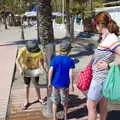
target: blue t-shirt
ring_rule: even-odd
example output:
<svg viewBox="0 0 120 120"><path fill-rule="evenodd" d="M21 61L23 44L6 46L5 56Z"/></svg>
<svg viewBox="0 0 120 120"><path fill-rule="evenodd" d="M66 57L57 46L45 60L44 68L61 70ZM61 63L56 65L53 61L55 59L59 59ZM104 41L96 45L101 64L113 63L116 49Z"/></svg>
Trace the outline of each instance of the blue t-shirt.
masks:
<svg viewBox="0 0 120 120"><path fill-rule="evenodd" d="M63 88L68 88L70 83L69 72L69 70L75 68L74 60L68 56L64 56L58 55L59 56L55 56L52 60L50 66L54 67L53 68L53 73L51 83L53 86Z"/></svg>

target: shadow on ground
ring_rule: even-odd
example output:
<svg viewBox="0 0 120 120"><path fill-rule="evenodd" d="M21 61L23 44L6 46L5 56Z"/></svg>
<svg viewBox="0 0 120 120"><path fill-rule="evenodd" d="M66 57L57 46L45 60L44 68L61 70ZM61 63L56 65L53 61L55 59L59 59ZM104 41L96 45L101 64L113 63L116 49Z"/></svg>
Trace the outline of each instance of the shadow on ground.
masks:
<svg viewBox="0 0 120 120"><path fill-rule="evenodd" d="M88 114L86 106L84 104L84 107L81 107L79 106L86 103L86 98L82 99L79 99L78 96L72 95L71 94L69 98L70 98L69 108L77 107L78 105L78 108L73 111L69 112L68 115L68 119L79 118L86 116Z"/></svg>
<svg viewBox="0 0 120 120"><path fill-rule="evenodd" d="M81 105L86 103L86 98L82 99L81 99L76 95L72 95L72 93L69 97L69 107L68 105L69 110L71 107L72 109L68 114L68 119L76 118L80 118L86 116L87 114L87 109L85 105L83 106L85 107L81 107ZM58 107L57 111L58 113L57 112L59 120L62 120L63 118L63 106L60 104ZM79 108L76 108L77 107Z"/></svg>
<svg viewBox="0 0 120 120"><path fill-rule="evenodd" d="M74 38L77 39L86 39L91 38L97 34L95 33L91 33L85 32L81 32Z"/></svg>
<svg viewBox="0 0 120 120"><path fill-rule="evenodd" d="M76 57L74 58L79 57L90 55L91 55L95 52L94 51L90 51L86 50L85 51L81 51L75 54L70 54L70 57Z"/></svg>
<svg viewBox="0 0 120 120"><path fill-rule="evenodd" d="M74 119L72 118L81 119L79 118L84 117L88 115L87 108L88 107L82 107L84 108L77 109L69 113L68 114L68 119Z"/></svg>
<svg viewBox="0 0 120 120"><path fill-rule="evenodd" d="M108 112L108 115L107 120L120 120L120 110L115 110Z"/></svg>
<svg viewBox="0 0 120 120"><path fill-rule="evenodd" d="M75 107L80 105L86 102L86 98L82 99L81 99L76 95L71 94L70 96L69 94L69 104L68 108Z"/></svg>

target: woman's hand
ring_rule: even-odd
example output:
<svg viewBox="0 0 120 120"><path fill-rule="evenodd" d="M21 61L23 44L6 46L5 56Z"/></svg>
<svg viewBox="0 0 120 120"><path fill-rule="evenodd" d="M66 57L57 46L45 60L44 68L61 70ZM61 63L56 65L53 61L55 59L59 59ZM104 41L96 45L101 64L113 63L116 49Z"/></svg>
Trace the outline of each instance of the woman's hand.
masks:
<svg viewBox="0 0 120 120"><path fill-rule="evenodd" d="M100 61L96 63L96 67L100 70L104 70L109 68L109 64L107 62L103 61Z"/></svg>

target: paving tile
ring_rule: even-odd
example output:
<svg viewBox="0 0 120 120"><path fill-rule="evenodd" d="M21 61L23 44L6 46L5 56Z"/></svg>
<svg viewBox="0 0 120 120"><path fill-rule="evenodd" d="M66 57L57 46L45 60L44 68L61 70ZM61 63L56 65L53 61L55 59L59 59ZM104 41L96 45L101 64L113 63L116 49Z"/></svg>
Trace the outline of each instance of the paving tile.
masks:
<svg viewBox="0 0 120 120"><path fill-rule="evenodd" d="M9 95L12 82L13 75L15 64L15 60L17 51L17 47L13 46L15 47L11 46L2 46L4 47L0 47L0 54L1 58L0 67L1 65L0 74L0 92L1 90L0 97L0 117L6 117L7 108L9 99ZM4 55L3 53L4 50Z"/></svg>

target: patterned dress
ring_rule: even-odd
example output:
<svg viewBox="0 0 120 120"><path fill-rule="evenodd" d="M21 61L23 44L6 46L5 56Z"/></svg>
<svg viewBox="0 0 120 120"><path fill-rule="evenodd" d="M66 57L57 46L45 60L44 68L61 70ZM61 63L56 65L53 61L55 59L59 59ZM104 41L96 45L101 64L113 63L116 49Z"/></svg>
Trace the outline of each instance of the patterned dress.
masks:
<svg viewBox="0 0 120 120"><path fill-rule="evenodd" d="M99 100L103 97L102 94L103 82L104 82L106 78L108 73L108 69L102 70L97 69L96 64L96 63L100 61L104 61L108 63L114 62L113 61L115 57L115 52L114 52L116 48L120 46L120 42L115 34L111 33L113 34L110 34L100 43L95 51L93 58L92 66L93 72L93 76L92 80L88 93L88 99L95 100Z"/></svg>

